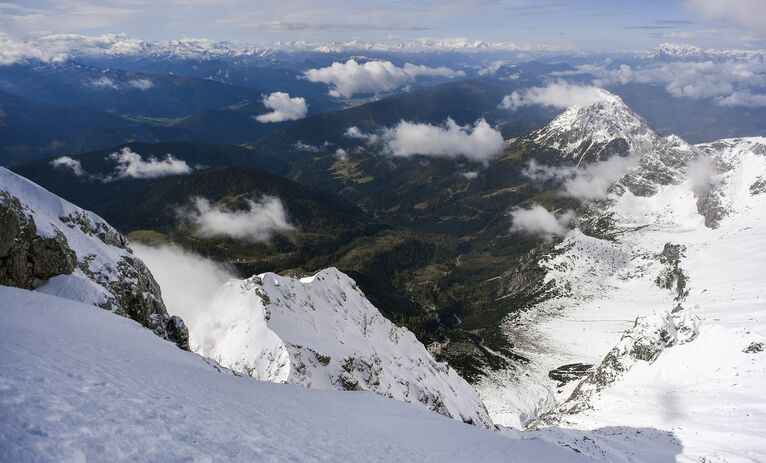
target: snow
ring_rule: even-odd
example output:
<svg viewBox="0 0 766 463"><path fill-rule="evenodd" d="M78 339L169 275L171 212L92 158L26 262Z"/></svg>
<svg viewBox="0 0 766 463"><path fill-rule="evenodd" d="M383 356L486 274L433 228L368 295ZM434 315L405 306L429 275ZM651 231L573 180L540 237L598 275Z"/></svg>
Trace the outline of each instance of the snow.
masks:
<svg viewBox="0 0 766 463"><path fill-rule="evenodd" d="M258 381L232 374L195 354L181 350L132 321L91 306L35 292L0 286L0 461L27 462L144 461L267 461L412 461L437 462L493 461L514 462L582 462L597 461L546 439L517 435L512 438L454 421L424 409L363 392L324 391Z"/></svg>
<svg viewBox="0 0 766 463"><path fill-rule="evenodd" d="M311 388L368 390L394 399L418 404L453 418L491 428L492 423L476 391L447 364L437 362L413 333L390 322L367 299L351 278L334 268L328 268L310 277L298 279L267 273L242 280L233 279L222 286L208 306L201 309L175 302L175 292L165 292L168 306L183 317L190 331L190 342L192 350L236 371L244 372L258 380L296 384ZM140 248L141 253L163 287L170 287L172 279L178 277L177 271L152 258L151 250Z"/></svg>
<svg viewBox="0 0 766 463"><path fill-rule="evenodd" d="M587 158L600 159L610 141L624 139L630 152L639 152L655 145L659 137L643 120L629 109L619 97L603 89L597 89L602 96L599 100L587 105L570 107L543 128L528 136L537 143L560 151L562 156L576 159L578 166Z"/></svg>
<svg viewBox="0 0 766 463"><path fill-rule="evenodd" d="M713 169L708 180L714 207L722 217L717 226L707 226L699 208L696 181L692 176L666 185L656 184L652 196L636 196L628 190L614 195L601 212L612 215L620 232L613 241L589 237L575 229L542 264L548 271L548 277L555 285L559 294L505 324L508 333L520 353L531 360L523 377L507 373L477 386L495 423L524 428L545 412L544 423L558 423L573 431L604 427L650 427L672 433L682 446L677 462L766 462L766 398L761 390L766 382L766 354L742 352L752 343L766 341L766 287L762 280L766 255L766 195L751 187L766 175L766 138L729 139L694 147L709 156ZM576 362L598 365L616 345L616 364L625 369L584 400L570 395L577 384L576 380L560 388L546 375L552 368ZM667 242L685 246L679 265L686 278L686 295L658 287L656 280L666 266L658 258ZM655 360L640 360L630 354L628 340L650 339L656 329L668 332L671 338ZM559 436L563 430L540 428L539 435ZM684 328L683 338L672 338L678 327ZM696 325L697 337L690 335Z"/></svg>
<svg viewBox="0 0 766 463"><path fill-rule="evenodd" d="M34 221L38 236L50 238L60 235L65 238L67 246L76 253L78 264L71 275L57 275L35 289L41 292L64 297L89 304L115 308L115 296L108 288L109 284L126 279L119 269L119 265L132 256L124 240L115 229L94 213L84 210L5 168L0 167L0 190L19 200L25 214Z"/></svg>

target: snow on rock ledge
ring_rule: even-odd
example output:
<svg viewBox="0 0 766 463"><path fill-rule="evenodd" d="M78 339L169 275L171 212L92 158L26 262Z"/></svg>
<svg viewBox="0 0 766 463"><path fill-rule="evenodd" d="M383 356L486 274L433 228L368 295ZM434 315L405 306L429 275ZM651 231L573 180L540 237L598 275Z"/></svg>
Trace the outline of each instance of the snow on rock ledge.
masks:
<svg viewBox="0 0 766 463"><path fill-rule="evenodd" d="M25 288L104 308L137 321L157 334L177 343L181 348L188 349L188 333L181 318L169 316L161 297L160 288L145 265L131 253L126 239L101 218L68 202L26 179L4 168L0 168L0 284Z"/></svg>
<svg viewBox="0 0 766 463"><path fill-rule="evenodd" d="M445 416L484 427L491 427L492 423L482 402L473 388L446 364L437 362L409 330L396 326L384 317L367 299L351 278L334 268L328 268L309 278L297 279L266 273L243 280L231 280L220 289L210 309L191 326L193 350L217 361L226 367L245 372L257 380L296 384L311 388L354 390L365 390L406 402L420 404Z"/></svg>

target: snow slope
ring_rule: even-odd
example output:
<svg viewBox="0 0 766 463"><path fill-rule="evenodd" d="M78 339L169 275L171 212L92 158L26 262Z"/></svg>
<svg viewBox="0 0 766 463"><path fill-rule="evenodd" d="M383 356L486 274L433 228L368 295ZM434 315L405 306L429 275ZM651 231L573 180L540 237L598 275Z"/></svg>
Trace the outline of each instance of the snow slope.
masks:
<svg viewBox="0 0 766 463"><path fill-rule="evenodd" d="M0 462L162 461L228 461L255 462L312 461L533 462L588 462L597 460L540 438L510 438L472 426L468 426L420 408L362 392L323 391L257 381L232 374L195 354L181 350L155 336L132 321L91 306L27 290L0 286Z"/></svg>
<svg viewBox="0 0 766 463"><path fill-rule="evenodd" d="M612 239L601 239L573 230L542 264L557 289L554 296L526 313L507 321L506 330L522 355L530 359L525 378L510 373L478 387L496 423L514 426L562 424L573 429L591 429L597 426L652 427L672 432L684 447L679 461L766 462L766 398L761 391L766 383L766 355L758 348L766 339L766 286L762 281L766 263L766 193L762 187L766 172L766 138L721 140L694 148L708 156L710 169L701 190L699 178L691 172L679 181L654 185L654 195L639 196L619 188L607 202L593 207L592 214L612 217ZM548 374L560 366L578 363L591 366L583 379L562 383ZM540 435L551 433L542 427Z"/></svg>
<svg viewBox="0 0 766 463"><path fill-rule="evenodd" d="M454 419L490 428L492 423L476 391L445 363L438 363L409 330L396 326L384 317L367 299L351 278L334 268L328 268L309 278L298 279L266 273L243 280L231 280L220 289L208 310L198 316L181 312L189 324L192 351L214 359L225 367L244 372L259 380L295 384L311 388L357 390L366 390L399 400L418 404Z"/></svg>

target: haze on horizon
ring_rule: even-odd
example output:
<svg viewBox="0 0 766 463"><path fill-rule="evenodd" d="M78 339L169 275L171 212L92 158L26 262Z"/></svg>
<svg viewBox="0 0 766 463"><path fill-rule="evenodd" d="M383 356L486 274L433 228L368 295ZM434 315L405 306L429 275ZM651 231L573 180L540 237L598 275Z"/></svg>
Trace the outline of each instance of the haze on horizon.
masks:
<svg viewBox="0 0 766 463"><path fill-rule="evenodd" d="M400 0L336 0L320 2L301 0L288 2L231 0L113 0L100 2L85 0L13 0L0 3L0 31L6 35L20 39L55 33L92 34L119 33L145 40L167 40L187 37L257 43L303 40L313 42L341 40L388 41L428 38L440 39L461 37L492 42L514 42L589 50L632 50L652 47L661 42L689 43L702 47L766 48L766 9L762 0L640 0L629 2L615 2L603 0L428 0L422 1Z"/></svg>

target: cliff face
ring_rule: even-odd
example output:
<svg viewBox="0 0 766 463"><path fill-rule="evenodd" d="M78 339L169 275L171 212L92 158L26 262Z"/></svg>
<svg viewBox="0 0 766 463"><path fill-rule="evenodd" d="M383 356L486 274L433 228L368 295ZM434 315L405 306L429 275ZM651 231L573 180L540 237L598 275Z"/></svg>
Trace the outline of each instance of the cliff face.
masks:
<svg viewBox="0 0 766 463"><path fill-rule="evenodd" d="M132 254L126 239L102 219L91 212L85 211L6 169L0 167L0 284L38 291L98 306L134 320L183 348L188 349L188 333L180 317L172 317L167 313L158 284L144 264Z"/></svg>

